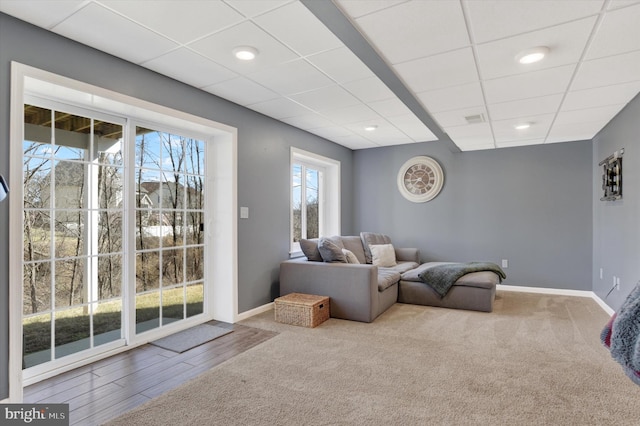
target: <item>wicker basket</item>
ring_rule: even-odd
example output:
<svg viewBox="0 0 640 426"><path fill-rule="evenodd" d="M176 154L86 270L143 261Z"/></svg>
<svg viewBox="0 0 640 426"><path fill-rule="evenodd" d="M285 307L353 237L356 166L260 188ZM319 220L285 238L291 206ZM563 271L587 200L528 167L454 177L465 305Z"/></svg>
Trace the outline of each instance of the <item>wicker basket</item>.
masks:
<svg viewBox="0 0 640 426"><path fill-rule="evenodd" d="M282 323L313 328L319 325L330 317L330 310L329 297L296 293L292 293L275 299L275 321Z"/></svg>

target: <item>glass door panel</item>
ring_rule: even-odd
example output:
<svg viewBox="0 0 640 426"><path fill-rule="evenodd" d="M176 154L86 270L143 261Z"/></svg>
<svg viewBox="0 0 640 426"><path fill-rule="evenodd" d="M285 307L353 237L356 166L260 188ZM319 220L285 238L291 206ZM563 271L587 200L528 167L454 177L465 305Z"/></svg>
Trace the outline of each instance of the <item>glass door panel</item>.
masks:
<svg viewBox="0 0 640 426"><path fill-rule="evenodd" d="M23 367L27 368L53 361L122 338L123 232L123 191L122 146L123 126L95 119L89 116L33 105L24 105L23 176L24 199L23 314Z"/></svg>
<svg viewBox="0 0 640 426"><path fill-rule="evenodd" d="M205 143L195 139L137 126L135 143L136 237L136 333L160 327L203 313L204 301L203 282L204 214Z"/></svg>

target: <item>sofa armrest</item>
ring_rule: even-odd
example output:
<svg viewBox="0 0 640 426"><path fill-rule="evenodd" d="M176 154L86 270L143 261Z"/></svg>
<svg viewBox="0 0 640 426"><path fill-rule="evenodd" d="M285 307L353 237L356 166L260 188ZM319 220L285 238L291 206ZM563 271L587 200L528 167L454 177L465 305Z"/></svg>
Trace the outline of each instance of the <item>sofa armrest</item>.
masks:
<svg viewBox="0 0 640 426"><path fill-rule="evenodd" d="M415 248L395 248L396 260L401 261L411 261L420 264L420 256L419 249Z"/></svg>
<svg viewBox="0 0 640 426"><path fill-rule="evenodd" d="M316 262L295 259L282 262L280 266L280 296L295 292L308 294L312 294L330 297L330 305L331 317L367 322L371 322L376 317L378 301L377 266L366 264L351 264Z"/></svg>

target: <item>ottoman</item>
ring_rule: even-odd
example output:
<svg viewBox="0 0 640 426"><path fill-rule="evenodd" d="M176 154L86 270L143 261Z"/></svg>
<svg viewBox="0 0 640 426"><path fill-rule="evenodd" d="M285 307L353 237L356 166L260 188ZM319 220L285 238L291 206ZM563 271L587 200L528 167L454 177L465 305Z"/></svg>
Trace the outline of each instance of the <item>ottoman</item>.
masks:
<svg viewBox="0 0 640 426"><path fill-rule="evenodd" d="M496 286L500 281L500 277L494 272L486 271L469 273L458 279L445 296L441 298L431 287L420 280L418 274L425 268L439 263L433 262L421 264L418 268L402 274L398 289L398 302L411 304L488 312L492 311L495 298Z"/></svg>

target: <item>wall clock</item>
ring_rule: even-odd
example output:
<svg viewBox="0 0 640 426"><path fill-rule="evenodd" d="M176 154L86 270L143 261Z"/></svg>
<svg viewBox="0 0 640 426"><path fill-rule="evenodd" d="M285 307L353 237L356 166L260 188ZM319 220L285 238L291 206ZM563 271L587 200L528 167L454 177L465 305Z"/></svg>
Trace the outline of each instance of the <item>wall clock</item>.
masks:
<svg viewBox="0 0 640 426"><path fill-rule="evenodd" d="M443 187L444 179L443 170L437 161L430 157L426 156L417 156L412 158L403 164L398 173L397 182L400 193L408 200L417 203L422 202L426 202L436 197Z"/></svg>

